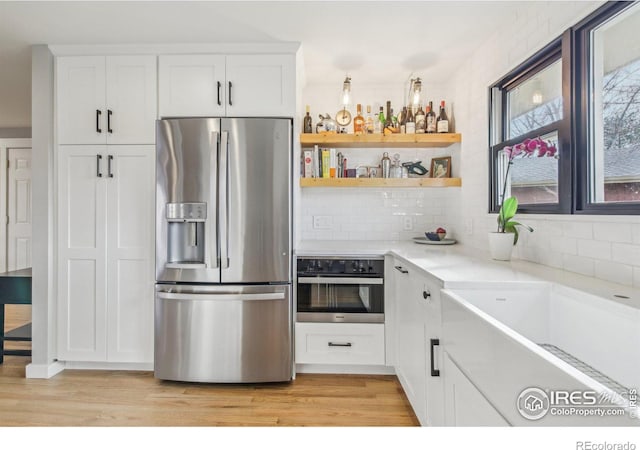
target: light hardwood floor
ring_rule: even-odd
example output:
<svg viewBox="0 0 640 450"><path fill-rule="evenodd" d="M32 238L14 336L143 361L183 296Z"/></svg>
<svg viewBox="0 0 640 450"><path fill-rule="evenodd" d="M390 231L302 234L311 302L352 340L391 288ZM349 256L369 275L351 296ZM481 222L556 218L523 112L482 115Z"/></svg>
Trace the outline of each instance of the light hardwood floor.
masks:
<svg viewBox="0 0 640 450"><path fill-rule="evenodd" d="M24 379L24 370L31 358L7 356L4 364L0 365L0 426L283 426L416 426L418 422L395 376L328 375L300 374L293 383L250 385L220 385L168 382L156 380L150 372L67 370L48 380ZM10 307L7 312L6 328L10 329L29 320L29 312Z"/></svg>

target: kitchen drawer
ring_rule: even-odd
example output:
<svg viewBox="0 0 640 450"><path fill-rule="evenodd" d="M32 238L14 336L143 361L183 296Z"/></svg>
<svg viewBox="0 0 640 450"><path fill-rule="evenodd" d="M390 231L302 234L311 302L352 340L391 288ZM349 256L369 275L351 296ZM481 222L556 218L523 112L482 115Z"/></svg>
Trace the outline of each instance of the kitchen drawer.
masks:
<svg viewBox="0 0 640 450"><path fill-rule="evenodd" d="M352 364L385 365L385 357L384 324L338 323L305 323L297 322L295 326L295 362L301 364Z"/></svg>

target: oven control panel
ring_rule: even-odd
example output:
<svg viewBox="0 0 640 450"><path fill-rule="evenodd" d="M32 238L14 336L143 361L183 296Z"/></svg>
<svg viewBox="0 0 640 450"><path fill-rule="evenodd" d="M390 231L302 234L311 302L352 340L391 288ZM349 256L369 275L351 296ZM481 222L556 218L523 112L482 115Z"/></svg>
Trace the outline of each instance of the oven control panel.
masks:
<svg viewBox="0 0 640 450"><path fill-rule="evenodd" d="M328 275L335 276L355 276L353 275L372 277L384 277L384 260L381 258L359 259L339 258L298 258L297 263L297 274L300 276Z"/></svg>

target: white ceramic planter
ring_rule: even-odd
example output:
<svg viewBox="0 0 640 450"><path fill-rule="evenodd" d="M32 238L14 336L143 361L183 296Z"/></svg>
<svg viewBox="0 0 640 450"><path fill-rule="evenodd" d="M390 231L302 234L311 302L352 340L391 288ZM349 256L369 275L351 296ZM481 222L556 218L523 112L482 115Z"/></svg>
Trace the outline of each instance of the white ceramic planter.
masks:
<svg viewBox="0 0 640 450"><path fill-rule="evenodd" d="M496 260L507 261L511 260L511 255L514 245L514 240L515 236L514 233L509 233L489 232L489 245L491 257Z"/></svg>

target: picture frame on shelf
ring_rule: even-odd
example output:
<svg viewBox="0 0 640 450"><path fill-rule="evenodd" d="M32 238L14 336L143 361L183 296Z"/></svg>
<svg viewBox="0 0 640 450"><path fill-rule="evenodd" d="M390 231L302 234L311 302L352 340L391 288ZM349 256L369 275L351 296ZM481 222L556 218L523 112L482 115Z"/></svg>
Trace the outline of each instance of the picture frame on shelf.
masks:
<svg viewBox="0 0 640 450"><path fill-rule="evenodd" d="M431 174L431 178L451 178L451 156L446 157L432 158L431 163L431 168L430 172Z"/></svg>

